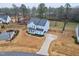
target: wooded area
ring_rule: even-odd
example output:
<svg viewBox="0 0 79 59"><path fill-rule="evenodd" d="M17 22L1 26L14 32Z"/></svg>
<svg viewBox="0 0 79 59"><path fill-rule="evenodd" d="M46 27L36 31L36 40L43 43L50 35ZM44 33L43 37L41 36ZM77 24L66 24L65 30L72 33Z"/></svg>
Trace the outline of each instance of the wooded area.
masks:
<svg viewBox="0 0 79 59"><path fill-rule="evenodd" d="M33 17L47 18L51 20L60 20L64 21L65 18L67 21L70 21L79 22L79 7L78 6L73 8L72 7L69 3L66 3L65 6L61 5L61 6L57 8L53 8L53 5L52 7L48 7L44 5L46 4L42 3L41 4L40 3L36 9L36 7L30 8L31 7L26 7L26 5L22 4L21 5L20 7L19 7L14 4L11 5L14 7L10 8L5 7L7 8L0 8L0 13L3 13L7 15L14 16L20 16L18 15L27 16L27 15ZM66 18L67 18L68 19L66 19Z"/></svg>
<svg viewBox="0 0 79 59"><path fill-rule="evenodd" d="M69 22L77 22L78 24L79 20L79 6L71 8L73 7L68 3L67 2L64 6L62 5L59 7L55 8L52 6L53 7L48 7L43 3L41 3L37 6L39 7L35 7L29 8L31 7L26 7L26 5L25 4L21 4L21 6L19 7L14 4L11 5L14 7L10 8L5 7L7 8L0 8L0 12L1 14L5 14L11 16L15 16L15 19L17 16L19 20L19 16L26 17L26 16L31 17L35 17L44 18L48 18L46 19L50 20L54 21L52 20L57 21L63 21L64 23L64 25L62 31L66 30L65 29L66 24Z"/></svg>

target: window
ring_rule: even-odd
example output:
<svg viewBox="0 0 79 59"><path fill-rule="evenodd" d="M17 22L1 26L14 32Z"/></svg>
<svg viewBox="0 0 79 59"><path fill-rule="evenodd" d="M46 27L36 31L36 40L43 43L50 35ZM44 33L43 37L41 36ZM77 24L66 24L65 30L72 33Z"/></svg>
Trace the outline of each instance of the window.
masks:
<svg viewBox="0 0 79 59"><path fill-rule="evenodd" d="M41 31L43 31L43 29L37 28L36 29L36 30Z"/></svg>
<svg viewBox="0 0 79 59"><path fill-rule="evenodd" d="M34 28L30 28L28 29L35 30Z"/></svg>
<svg viewBox="0 0 79 59"><path fill-rule="evenodd" d="M34 32L35 29L34 28L30 28L28 29L32 32Z"/></svg>

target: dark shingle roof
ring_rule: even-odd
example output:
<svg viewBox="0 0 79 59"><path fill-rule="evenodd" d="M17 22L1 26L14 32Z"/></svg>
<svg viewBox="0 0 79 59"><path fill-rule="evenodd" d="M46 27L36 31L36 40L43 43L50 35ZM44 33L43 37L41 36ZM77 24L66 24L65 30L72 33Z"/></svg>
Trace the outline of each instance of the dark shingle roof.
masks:
<svg viewBox="0 0 79 59"><path fill-rule="evenodd" d="M36 25L44 26L46 24L47 20L45 19L36 18L32 18L27 22L30 23L32 22Z"/></svg>
<svg viewBox="0 0 79 59"><path fill-rule="evenodd" d="M4 15L0 15L0 19L1 18L5 20L7 20L7 17L9 16Z"/></svg>

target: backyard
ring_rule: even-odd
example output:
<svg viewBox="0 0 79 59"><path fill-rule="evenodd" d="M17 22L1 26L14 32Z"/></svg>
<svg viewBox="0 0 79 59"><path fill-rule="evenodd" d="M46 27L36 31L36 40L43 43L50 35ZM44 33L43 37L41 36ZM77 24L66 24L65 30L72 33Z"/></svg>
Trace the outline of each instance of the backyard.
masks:
<svg viewBox="0 0 79 59"><path fill-rule="evenodd" d="M64 22L58 21L50 21L50 27L51 29L62 30L64 25ZM66 30L75 30L77 23L73 22L68 22L66 26Z"/></svg>
<svg viewBox="0 0 79 59"><path fill-rule="evenodd" d="M63 26L62 24L64 23L61 22L57 22L56 28L55 26L53 30L53 28L51 25L52 30L49 30L48 34L49 33L50 33L54 35L57 35L59 37L57 39L50 44L49 50L49 54L52 55L79 55L79 46L77 43L76 45L75 36L75 30L77 23L73 23L69 22L66 26L66 30L62 33L61 31ZM52 21L51 23L53 24ZM60 30L59 31L59 29L60 29Z"/></svg>

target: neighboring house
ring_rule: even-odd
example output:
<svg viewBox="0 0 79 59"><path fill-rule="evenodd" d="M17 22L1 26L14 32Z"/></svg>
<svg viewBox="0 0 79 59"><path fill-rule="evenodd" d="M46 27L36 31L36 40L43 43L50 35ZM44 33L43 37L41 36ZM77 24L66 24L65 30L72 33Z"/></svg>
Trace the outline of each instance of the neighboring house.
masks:
<svg viewBox="0 0 79 59"><path fill-rule="evenodd" d="M16 16L11 16L11 22L15 23L18 22L18 17Z"/></svg>
<svg viewBox="0 0 79 59"><path fill-rule="evenodd" d="M46 19L33 18L32 18L28 21L27 26L27 31L32 34L44 35L49 29L49 21Z"/></svg>
<svg viewBox="0 0 79 59"><path fill-rule="evenodd" d="M11 19L9 16L5 15L0 15L0 23L8 23L12 20Z"/></svg>
<svg viewBox="0 0 79 59"><path fill-rule="evenodd" d="M77 41L79 44L79 26L77 26L76 31Z"/></svg>
<svg viewBox="0 0 79 59"><path fill-rule="evenodd" d="M25 16L25 17L20 16L18 20L18 23L21 24L27 24L27 23L30 18L29 16Z"/></svg>

